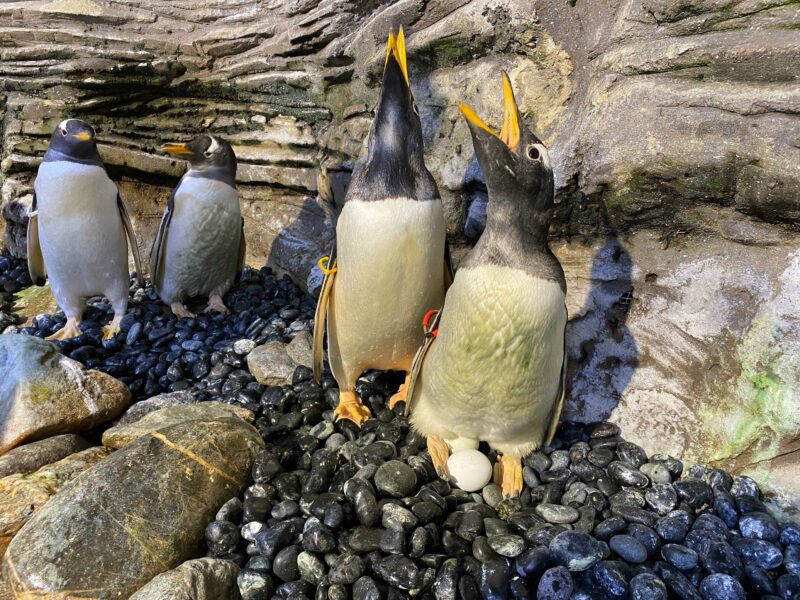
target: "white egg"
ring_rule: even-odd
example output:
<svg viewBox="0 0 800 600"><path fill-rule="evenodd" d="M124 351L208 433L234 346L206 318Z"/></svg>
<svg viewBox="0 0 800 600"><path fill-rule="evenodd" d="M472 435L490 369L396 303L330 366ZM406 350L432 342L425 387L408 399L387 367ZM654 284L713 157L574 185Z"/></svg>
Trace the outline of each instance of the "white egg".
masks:
<svg viewBox="0 0 800 600"><path fill-rule="evenodd" d="M447 464L451 482L464 491L473 492L482 489L490 480L492 476L492 466L488 458L480 451L473 449L465 449L454 452L450 457Z"/></svg>

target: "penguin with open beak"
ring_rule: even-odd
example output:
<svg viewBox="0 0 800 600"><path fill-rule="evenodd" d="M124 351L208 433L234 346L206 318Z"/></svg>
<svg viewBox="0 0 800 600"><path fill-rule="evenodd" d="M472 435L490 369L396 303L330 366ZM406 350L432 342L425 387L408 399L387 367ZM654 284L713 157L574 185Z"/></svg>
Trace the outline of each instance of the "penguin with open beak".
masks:
<svg viewBox="0 0 800 600"><path fill-rule="evenodd" d="M235 185L237 159L229 143L219 137L204 134L187 143L173 143L161 147L164 151L188 160L189 168L171 194L150 254L150 269L153 286L159 296L178 318L195 316L184 306L185 299L195 296L208 296L207 311L230 312L221 298L232 286L244 265L246 247L238 194Z"/></svg>
<svg viewBox="0 0 800 600"><path fill-rule="evenodd" d="M541 140L522 123L508 76L503 72L504 118L499 134L490 128L464 103L460 108L469 126L477 159L484 175L489 195L485 232L461 264L448 294L432 339L411 384L408 407L414 429L427 437L429 451L438 473L446 476L449 451L476 447L482 440L502 454L495 468L495 479L506 496L518 495L522 488L522 457L552 440L562 407L565 369L566 285L563 270L548 246L548 231L554 208L554 181L549 155Z"/></svg>
<svg viewBox="0 0 800 600"><path fill-rule="evenodd" d="M335 259L321 265L326 273L318 304L314 334L314 369L318 382L321 372L324 329L327 323L329 363L340 390L339 404L334 413L337 419L349 419L359 426L372 415L355 394L356 380L367 370L397 370L409 373L415 352L425 337L419 322L430 306L441 306L449 279L443 207L435 182L424 162L422 128L409 83L404 32L401 27L397 36L389 36L381 91L368 142L368 156L355 169L337 222ZM408 376L399 391L389 399L389 407L406 399Z"/></svg>
<svg viewBox="0 0 800 600"><path fill-rule="evenodd" d="M143 286L141 262L128 212L115 183L109 178L97 149L95 131L88 123L78 119L66 119L57 125L36 177L27 234L28 265L32 281L41 287L49 277L54 298L67 317L66 325L47 339L64 340L81 335L80 326L86 299L96 295L105 295L109 300L115 313L112 321L103 328L103 339L109 339L119 332L121 320L127 310L130 282L128 263L128 242L133 255L139 281Z"/></svg>

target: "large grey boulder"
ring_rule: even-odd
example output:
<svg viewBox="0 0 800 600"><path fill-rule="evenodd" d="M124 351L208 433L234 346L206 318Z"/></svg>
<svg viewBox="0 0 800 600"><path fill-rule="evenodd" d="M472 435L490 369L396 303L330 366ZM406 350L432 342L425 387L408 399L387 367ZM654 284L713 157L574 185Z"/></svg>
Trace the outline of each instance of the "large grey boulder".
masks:
<svg viewBox="0 0 800 600"><path fill-rule="evenodd" d="M240 494L248 481L254 458L264 445L256 429L238 418L221 420L195 420L171 426L134 441L83 473L47 502L13 538L3 560L3 575L16 597L56 597L79 590L82 598L127 598L157 575L195 557L202 550L205 528L225 501Z"/></svg>
<svg viewBox="0 0 800 600"><path fill-rule="evenodd" d="M97 371L85 369L81 364L60 354L53 344L32 336L22 335L0 335L0 404L0 454L27 441L37 440L58 434L85 431L116 416L129 404L131 396L127 386L109 375Z"/></svg>

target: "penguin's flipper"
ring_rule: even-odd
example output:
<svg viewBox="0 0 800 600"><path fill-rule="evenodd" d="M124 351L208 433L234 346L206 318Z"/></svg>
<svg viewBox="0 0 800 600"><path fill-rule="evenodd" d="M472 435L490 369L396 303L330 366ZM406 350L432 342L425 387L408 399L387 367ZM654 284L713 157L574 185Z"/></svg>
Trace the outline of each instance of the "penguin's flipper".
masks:
<svg viewBox="0 0 800 600"><path fill-rule="evenodd" d="M144 286L144 276L142 268L142 261L132 225L126 205L118 192L117 197L117 206L123 223L133 256L137 275L137 280L140 286Z"/></svg>
<svg viewBox="0 0 800 600"><path fill-rule="evenodd" d="M335 246L331 251L319 296L314 319L313 344L312 346L313 368L314 380L320 384L323 366L323 347L326 328L326 323L328 304L335 280L336 269Z"/></svg>
<svg viewBox="0 0 800 600"><path fill-rule="evenodd" d="M174 212L174 200L175 190L169 196L166 209L163 216L156 236L152 245L149 258L150 268L150 273L152 284L157 293L160 293L163 280L164 269L163 261L165 253L166 243L168 231L172 216Z"/></svg>
<svg viewBox="0 0 800 600"><path fill-rule="evenodd" d="M452 285L454 278L454 270L452 262L452 258L450 250L449 243L445 239L444 264L444 269L445 291Z"/></svg>
<svg viewBox="0 0 800 600"><path fill-rule="evenodd" d="M38 212L36 196L34 191L27 229L27 256L29 273L32 281L38 286L44 286L46 279L46 269L39 241L38 218Z"/></svg>
<svg viewBox="0 0 800 600"><path fill-rule="evenodd" d="M544 442L547 446L551 443L556 432L562 410L564 404L567 370L567 357L566 334L565 328L564 339L564 354L562 362L560 387L558 392L551 416L549 427ZM565 311L567 310L565 305Z"/></svg>
<svg viewBox="0 0 800 600"><path fill-rule="evenodd" d="M246 243L244 227L244 219L242 216L241 222L240 239L238 252L237 273L237 280L240 279L242 273L245 265L246 251Z"/></svg>

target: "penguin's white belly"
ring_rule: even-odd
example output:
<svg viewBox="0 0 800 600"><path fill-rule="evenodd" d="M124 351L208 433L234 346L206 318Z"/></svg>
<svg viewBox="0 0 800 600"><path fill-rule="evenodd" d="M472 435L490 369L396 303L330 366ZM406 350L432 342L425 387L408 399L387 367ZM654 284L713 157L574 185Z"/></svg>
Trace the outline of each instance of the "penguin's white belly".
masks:
<svg viewBox="0 0 800 600"><path fill-rule="evenodd" d="M63 308L80 302L88 296L103 294L114 300L123 292L127 295L129 280L126 238L117 203L117 188L101 167L64 161L42 162L34 185L37 199L39 236L42 254L55 298Z"/></svg>
<svg viewBox="0 0 800 600"><path fill-rule="evenodd" d="M373 202L347 201L337 222L337 272L328 314L329 356L334 375L341 385L351 383L366 369L386 369L409 370L414 355L424 338L421 322L427 311L441 306L444 296L445 224L441 200L419 201L397 198Z"/></svg>
<svg viewBox="0 0 800 600"><path fill-rule="evenodd" d="M449 291L440 324L438 337L429 350L413 394L412 424L425 435L438 435L447 439L459 437L485 441L505 453L515 447L532 448L542 443L561 382L566 317L565 296L557 282L533 277L515 269L492 265L459 270Z"/></svg>
<svg viewBox="0 0 800 600"><path fill-rule="evenodd" d="M228 184L205 178L188 177L183 179L175 194L173 212L166 240L162 297L169 303L186 297L216 293L223 294L232 284L236 276L241 230L241 215L237 191Z"/></svg>

